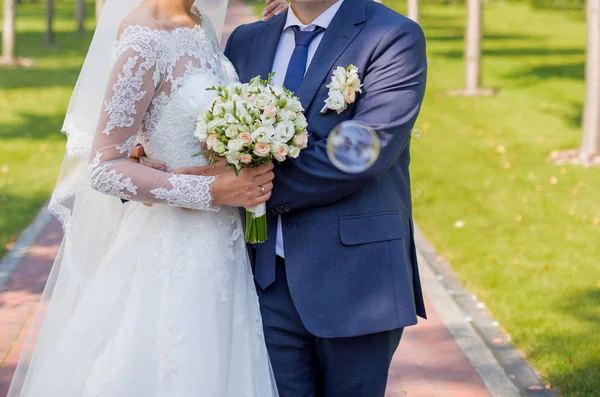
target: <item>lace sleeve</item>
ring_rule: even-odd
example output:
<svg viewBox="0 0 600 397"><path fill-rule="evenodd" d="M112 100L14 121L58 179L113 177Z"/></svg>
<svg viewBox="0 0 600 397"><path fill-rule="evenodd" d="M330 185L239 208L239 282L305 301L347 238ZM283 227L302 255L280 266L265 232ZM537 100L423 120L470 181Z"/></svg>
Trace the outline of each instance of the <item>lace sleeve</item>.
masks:
<svg viewBox="0 0 600 397"><path fill-rule="evenodd" d="M212 206L211 185L215 178L211 177L188 175L179 175L159 171L127 160L143 121L143 117L151 105L154 94L161 81L161 76L156 67L156 61L150 47L129 49L120 52L112 71L92 150L89 166L90 185L97 191L124 199L152 203L163 203L175 206L199 210L219 210Z"/></svg>

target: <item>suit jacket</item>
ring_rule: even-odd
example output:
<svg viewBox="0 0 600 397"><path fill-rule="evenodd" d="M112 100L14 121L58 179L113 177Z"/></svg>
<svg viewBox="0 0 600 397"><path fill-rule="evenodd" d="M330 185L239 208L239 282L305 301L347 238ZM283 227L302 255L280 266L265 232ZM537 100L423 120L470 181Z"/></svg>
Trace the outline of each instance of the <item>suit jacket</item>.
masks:
<svg viewBox="0 0 600 397"><path fill-rule="evenodd" d="M302 320L309 332L320 337L348 337L387 331L417 323L417 315L426 317L418 270L414 242L409 171L411 131L419 113L425 90L427 64L424 35L419 25L382 5L369 0L345 0L325 33L298 92L306 114L310 136L309 145L296 160L288 160L276 166L273 194L267 205L269 217L281 215L289 290ZM225 53L235 67L243 83L258 75L266 78L272 67L276 50L287 15L283 13L265 23L259 22L238 27L230 36ZM372 126L381 138L381 154L373 167L359 174L348 174L333 166L325 152L328 133L339 123L348 119L360 120ZM319 114L328 95L327 85L336 66L357 65L364 88L354 104L341 114L331 111L324 115Z"/></svg>

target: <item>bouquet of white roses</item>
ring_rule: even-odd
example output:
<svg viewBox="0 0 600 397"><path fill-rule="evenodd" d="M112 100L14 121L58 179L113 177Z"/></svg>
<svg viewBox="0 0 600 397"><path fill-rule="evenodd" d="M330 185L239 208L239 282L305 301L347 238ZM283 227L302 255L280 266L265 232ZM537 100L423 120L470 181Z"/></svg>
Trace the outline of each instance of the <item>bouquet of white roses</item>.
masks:
<svg viewBox="0 0 600 397"><path fill-rule="evenodd" d="M275 160L279 162L285 161L287 157L296 158L308 142L307 124L300 101L289 90L269 84L273 75L269 75L268 80L261 80L259 75L246 84L236 83L226 86L208 88L217 92L217 96L210 107L200 115L195 135L207 146L206 151L213 162L215 157L225 158L229 166L237 172L244 167L255 167ZM246 209L246 225L245 240L250 243L259 243L265 241L267 237L266 204Z"/></svg>

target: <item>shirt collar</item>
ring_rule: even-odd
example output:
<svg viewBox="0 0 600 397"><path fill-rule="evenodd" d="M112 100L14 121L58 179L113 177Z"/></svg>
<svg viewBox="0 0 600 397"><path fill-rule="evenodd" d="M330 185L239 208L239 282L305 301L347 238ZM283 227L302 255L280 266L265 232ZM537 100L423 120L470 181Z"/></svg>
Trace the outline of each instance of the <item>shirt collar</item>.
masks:
<svg viewBox="0 0 600 397"><path fill-rule="evenodd" d="M284 25L284 30L292 26L299 26L303 31L306 28L312 28L321 27L327 29L337 12L341 6L344 0L339 0L331 6L311 23L308 25L304 25L298 18L295 14L291 6L289 9L285 26Z"/></svg>

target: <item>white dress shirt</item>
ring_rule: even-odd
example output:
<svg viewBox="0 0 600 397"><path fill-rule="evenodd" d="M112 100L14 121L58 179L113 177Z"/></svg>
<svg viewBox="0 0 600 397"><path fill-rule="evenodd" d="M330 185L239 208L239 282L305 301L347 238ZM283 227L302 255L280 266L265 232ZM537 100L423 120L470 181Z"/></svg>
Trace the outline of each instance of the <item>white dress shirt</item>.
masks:
<svg viewBox="0 0 600 397"><path fill-rule="evenodd" d="M343 0L339 0L308 25L304 25L297 17L291 7L288 9L287 20L281 35L275 56L272 70L275 74L272 80L272 84L282 86L284 81L288 66L295 47L295 35L292 26L297 26L303 31L312 31L317 27L321 27L327 29L343 2ZM284 259L284 253L281 216L279 216L277 225L276 254ZM317 49L323 37L324 32L315 36L308 49L308 55L306 68L307 70Z"/></svg>

